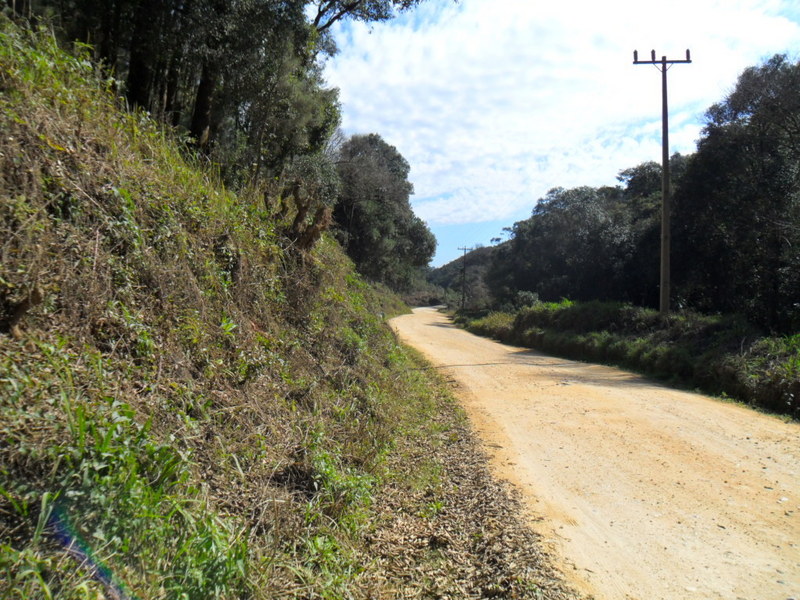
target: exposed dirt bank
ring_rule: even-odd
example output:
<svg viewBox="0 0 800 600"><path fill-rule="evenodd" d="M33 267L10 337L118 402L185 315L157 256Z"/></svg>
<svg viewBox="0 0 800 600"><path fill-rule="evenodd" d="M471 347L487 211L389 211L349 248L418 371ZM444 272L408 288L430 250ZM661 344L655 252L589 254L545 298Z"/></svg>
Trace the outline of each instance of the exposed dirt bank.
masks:
<svg viewBox="0 0 800 600"><path fill-rule="evenodd" d="M445 316L432 309L418 309L391 322L402 340L420 351L454 380L467 412L491 455L497 474L520 488L533 515L532 526L550 542L562 561L563 572L574 585L600 599L670 600L678 598L783 600L800 597L800 426L741 407L667 388L618 369L563 360L493 342L453 327Z"/></svg>

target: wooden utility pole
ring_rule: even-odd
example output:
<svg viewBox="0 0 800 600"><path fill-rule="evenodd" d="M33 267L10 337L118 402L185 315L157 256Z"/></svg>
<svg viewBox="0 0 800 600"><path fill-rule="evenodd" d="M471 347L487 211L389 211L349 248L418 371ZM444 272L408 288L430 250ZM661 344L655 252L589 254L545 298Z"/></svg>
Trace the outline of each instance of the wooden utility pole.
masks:
<svg viewBox="0 0 800 600"><path fill-rule="evenodd" d="M661 71L662 77L662 208L661 231L661 263L660 286L660 311L663 316L670 312L670 248L671 244L670 223L671 208L668 124L667 76L668 65L679 63L691 63L690 52L687 48L685 60L668 60L664 55L657 61L655 49L651 51L651 60L638 60L638 51L634 50L634 59L633 64L647 64L654 65Z"/></svg>
<svg viewBox="0 0 800 600"><path fill-rule="evenodd" d="M466 260L467 252L472 250L475 248L462 247L457 248L464 251L463 257L462 272L462 291L461 308L462 312L465 308L466 302Z"/></svg>

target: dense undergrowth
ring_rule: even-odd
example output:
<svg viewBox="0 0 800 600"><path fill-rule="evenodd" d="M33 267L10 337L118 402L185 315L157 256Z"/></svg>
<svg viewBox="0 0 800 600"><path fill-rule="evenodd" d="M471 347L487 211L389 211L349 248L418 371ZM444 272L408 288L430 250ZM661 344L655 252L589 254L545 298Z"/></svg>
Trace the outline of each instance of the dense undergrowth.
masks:
<svg viewBox="0 0 800 600"><path fill-rule="evenodd" d="M620 365L653 376L700 389L708 393L726 396L777 413L800 418L800 336L767 337L738 317L706 316L686 311L663 316L656 311L617 303L563 301L559 303L537 303L513 313L502 312L458 317L474 333L576 359Z"/></svg>
<svg viewBox="0 0 800 600"><path fill-rule="evenodd" d="M84 53L61 53L51 35L24 31L2 19L0 33L0 491L0 598L320 598L441 597L445 591L470 597L540 597L537 577L511 549L491 536L475 513L465 517L462 539L425 538L410 555L384 535L396 516L375 501L388 495L418 530L445 528L460 480L436 452L465 443L468 436L443 386L397 344L382 316L403 310L397 302L363 283L337 244L326 235L310 250L299 249L287 229L294 216L278 198L254 192L235 195L219 186L212 173L184 157L179 146L144 115L119 112L111 81L103 84ZM386 557L400 552L405 570L387 573L373 552L378 545ZM408 580L414 569L436 575Z"/></svg>

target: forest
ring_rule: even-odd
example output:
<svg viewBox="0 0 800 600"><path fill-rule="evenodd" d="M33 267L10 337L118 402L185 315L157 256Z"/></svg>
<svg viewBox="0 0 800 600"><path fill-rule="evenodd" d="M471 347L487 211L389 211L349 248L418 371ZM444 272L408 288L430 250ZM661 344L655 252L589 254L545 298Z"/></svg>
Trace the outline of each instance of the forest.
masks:
<svg viewBox="0 0 800 600"><path fill-rule="evenodd" d="M284 216L290 204L300 207L286 233L299 247L311 245L330 227L362 274L412 298L435 298L422 281L437 243L427 225L412 213L408 162L376 132L347 138L338 129L340 113L337 90L326 85L322 73L325 59L337 53L331 26L346 19L368 22L386 21L423 0L235 0L5 0L12 9L52 28L64 40L87 45L114 93L130 108L153 117L183 142L186 153L210 165L232 190L257 190L268 213ZM672 156L672 306L710 314L735 313L768 330L784 334L800 328L800 98L800 64L781 54L742 72L730 95L708 109L696 153ZM508 241L471 258L482 265L468 274L471 305L515 305L533 298L619 301L647 307L656 306L658 289L661 165L649 162L621 170L617 186L553 189L535 202L531 217L508 227ZM429 274L429 281L462 296L460 266Z"/></svg>
<svg viewBox="0 0 800 600"><path fill-rule="evenodd" d="M413 193L407 161L377 133L346 138L338 129L341 111L337 89L327 86L322 74L325 59L337 53L330 27L342 20L377 22L389 20L424 0L5 0L13 13L54 31L62 41L87 47L110 87L126 107L154 119L184 144L184 151L216 171L227 186L234 191L257 190L268 213L285 216L288 204L300 206L288 233L300 247L310 246L331 226L361 273L400 292L423 280L422 269L432 258L436 241L427 226L412 212L408 198Z"/></svg>
<svg viewBox="0 0 800 600"><path fill-rule="evenodd" d="M669 163L673 196L672 227L672 304L677 310L690 309L707 314L739 314L755 325L775 333L794 333L800 330L800 95L800 64L777 54L760 65L745 69L728 96L708 109L696 152L690 155L673 154ZM483 285L468 285L471 306L513 307L528 304L533 300L615 301L646 307L658 307L660 232L661 164L648 162L620 171L617 186L553 189L535 203L530 218L515 223L506 230L509 240L491 248L491 259L484 248L464 259L483 271ZM461 291L460 259L430 274L430 282Z"/></svg>

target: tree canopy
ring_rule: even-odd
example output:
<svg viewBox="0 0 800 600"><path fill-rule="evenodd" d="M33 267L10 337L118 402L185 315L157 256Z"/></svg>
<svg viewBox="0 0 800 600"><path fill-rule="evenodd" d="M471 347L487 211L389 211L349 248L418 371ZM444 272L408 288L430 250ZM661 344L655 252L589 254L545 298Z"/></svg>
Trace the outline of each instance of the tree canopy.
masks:
<svg viewBox="0 0 800 600"><path fill-rule="evenodd" d="M280 174L282 167L298 155L319 153L339 123L340 113L337 90L327 88L321 75L320 57L336 52L330 33L332 24L347 19L370 22L383 21L422 2L417 0L7 0L10 6L51 20L66 39L92 44L96 58L118 82L119 89L131 106L146 110L153 117L187 132L196 147L220 166L227 181L238 184Z"/></svg>
<svg viewBox="0 0 800 600"><path fill-rule="evenodd" d="M537 202L530 218L516 223L509 230L510 240L498 248L487 277L498 301L513 302L520 292L536 293L542 300L553 301L566 297L577 300L598 299L624 301L650 306L658 301L659 206L661 185L661 166L651 161L622 171L618 178L624 186L594 188L586 186L572 189L555 188ZM671 159L672 177L680 177L685 169L686 158L676 153Z"/></svg>
<svg viewBox="0 0 800 600"><path fill-rule="evenodd" d="M108 77L110 88L134 110L140 110L186 136L190 148L209 159L229 186L263 190L266 212L277 218L277 229L294 249L309 250L331 222L335 203L340 237L363 274L396 287L407 284L432 255L436 242L425 224L413 214L408 199L413 190L408 180L408 162L377 135L355 137L341 147L336 158L328 151L340 121L338 90L327 86L322 75L323 59L336 51L330 27L346 19L365 22L385 21L419 4L424 0L7 0L13 10L47 20L63 39L87 43Z"/></svg>
<svg viewBox="0 0 800 600"><path fill-rule="evenodd" d="M687 173L675 194L675 268L677 289L681 303L710 311L741 312L757 323L783 331L796 330L800 325L800 151L800 63L792 64L784 55L776 55L762 65L746 69L727 98L707 111L705 128L696 153L689 163Z"/></svg>
<svg viewBox="0 0 800 600"><path fill-rule="evenodd" d="M430 261L436 246L435 238L423 221L414 214L409 200L414 188L408 180L410 168L407 162L394 146L389 145L377 134L353 136L340 146L337 155L337 163L342 187L334 213L339 239L360 272L374 280L383 282L396 289L406 289L419 273L419 269Z"/></svg>

